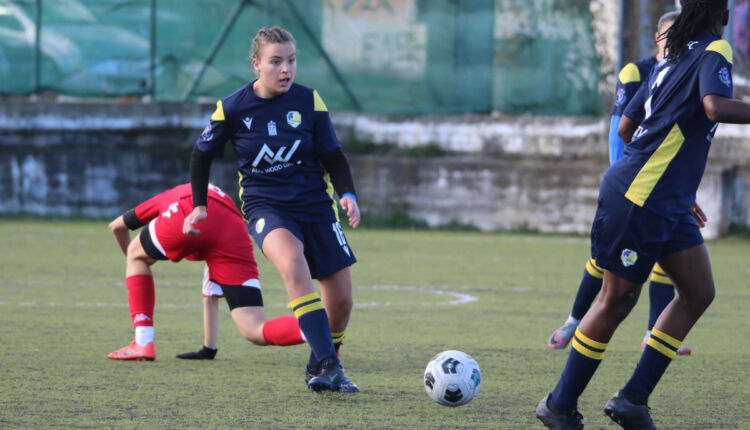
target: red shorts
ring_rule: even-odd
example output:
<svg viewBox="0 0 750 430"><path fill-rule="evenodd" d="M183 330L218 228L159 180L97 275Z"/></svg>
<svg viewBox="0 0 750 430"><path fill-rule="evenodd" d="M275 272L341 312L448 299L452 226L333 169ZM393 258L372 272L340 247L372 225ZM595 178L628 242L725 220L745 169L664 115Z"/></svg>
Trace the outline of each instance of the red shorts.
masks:
<svg viewBox="0 0 750 430"><path fill-rule="evenodd" d="M149 235L154 246L171 261L177 262L183 259L194 261L206 261L210 275L210 280L223 285L242 285L259 287L257 264L253 255L253 246L244 221L240 215L221 204L215 203L209 206L207 218L194 226L201 232L194 236L185 235L182 231L184 220L193 210L191 201L183 198L173 210L166 211L148 224Z"/></svg>

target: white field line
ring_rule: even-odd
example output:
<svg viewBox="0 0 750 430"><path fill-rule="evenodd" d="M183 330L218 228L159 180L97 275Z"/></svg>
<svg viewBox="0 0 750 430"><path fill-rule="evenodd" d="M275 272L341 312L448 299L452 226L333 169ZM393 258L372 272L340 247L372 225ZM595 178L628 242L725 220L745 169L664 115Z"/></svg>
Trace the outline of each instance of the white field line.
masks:
<svg viewBox="0 0 750 430"><path fill-rule="evenodd" d="M478 301L477 297L466 294L445 290L439 287L430 286L426 287L389 285L375 285L371 286L359 286L354 289L361 291L373 291L377 290L394 291L423 292L427 295L436 295L450 298L446 301L435 302L425 301L419 304L423 306L448 305L458 305ZM50 308L54 307L69 308L128 308L128 303L78 302L67 303L59 302L49 302L27 301L14 303L0 300L0 306L15 306L29 308ZM413 303L407 302L387 301L389 302L377 302L355 303L355 307L413 306ZM183 309L201 308L201 303L177 305L179 304L160 303L156 302L156 308ZM54 285L81 286L86 283L58 283ZM286 305L277 303L275 304L265 304L266 307L280 308ZM36 283L26 281L25 285L50 285L50 283ZM198 286L195 291L199 291Z"/></svg>

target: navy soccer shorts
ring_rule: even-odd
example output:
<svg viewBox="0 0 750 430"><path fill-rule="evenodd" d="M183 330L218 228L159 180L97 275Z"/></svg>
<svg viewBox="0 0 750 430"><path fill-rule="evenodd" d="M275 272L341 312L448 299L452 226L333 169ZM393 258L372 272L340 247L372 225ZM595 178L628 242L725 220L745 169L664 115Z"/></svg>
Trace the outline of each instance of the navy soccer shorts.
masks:
<svg viewBox="0 0 750 430"><path fill-rule="evenodd" d="M283 228L288 230L304 244L304 255L307 261L312 278L319 279L329 276L355 263L356 259L353 252L349 246L339 222L311 223L300 222L278 210L269 208L255 210L248 214L248 230L259 248L263 250L263 242L268 233L278 228Z"/></svg>
<svg viewBox="0 0 750 430"><path fill-rule="evenodd" d="M696 246L701 245L704 241L697 224L688 212L676 220L671 220L635 204L618 194L601 192L596 213L591 232L592 256L598 265L629 281L641 284L646 281L654 265L661 257Z"/></svg>

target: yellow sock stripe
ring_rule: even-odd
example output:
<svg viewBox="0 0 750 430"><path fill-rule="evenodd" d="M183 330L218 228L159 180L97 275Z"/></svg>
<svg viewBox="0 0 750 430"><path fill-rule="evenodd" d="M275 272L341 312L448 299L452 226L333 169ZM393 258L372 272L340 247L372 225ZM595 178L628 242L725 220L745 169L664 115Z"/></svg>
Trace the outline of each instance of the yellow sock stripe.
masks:
<svg viewBox="0 0 750 430"><path fill-rule="evenodd" d="M320 298L319 293L315 292L297 298L291 301L289 305L289 307L293 308L293 309L297 307L301 304L315 300Z"/></svg>
<svg viewBox="0 0 750 430"><path fill-rule="evenodd" d="M592 348L603 350L607 349L608 343L603 343L595 341L591 339L586 336L577 328L575 332L575 337L587 345Z"/></svg>
<svg viewBox="0 0 750 430"><path fill-rule="evenodd" d="M651 337L657 337L664 342L676 349L680 347L683 342L655 328L652 328L651 333Z"/></svg>
<svg viewBox="0 0 750 430"><path fill-rule="evenodd" d="M344 338L345 332L343 331L341 332L331 332L332 338L334 344L342 342Z"/></svg>
<svg viewBox="0 0 750 430"><path fill-rule="evenodd" d="M571 342L572 347L577 351L583 355L590 358L598 360L602 360L604 357L604 351L596 351L589 349L581 343L574 337Z"/></svg>
<svg viewBox="0 0 750 430"><path fill-rule="evenodd" d="M661 272L659 272L655 269L653 269L651 273L650 280L650 281L659 283L664 284L672 285L672 281L671 280L665 273Z"/></svg>
<svg viewBox="0 0 750 430"><path fill-rule="evenodd" d="M655 339L652 335L647 342L647 345L653 348L670 359L674 359L676 356L676 351L669 348L662 343Z"/></svg>
<svg viewBox="0 0 750 430"><path fill-rule="evenodd" d="M586 264L586 270L591 276L596 278L599 279L603 279L603 270L601 267L597 266L595 261L592 257Z"/></svg>
<svg viewBox="0 0 750 430"><path fill-rule="evenodd" d="M322 302L319 299L313 302L299 307L294 310L294 313L297 318L299 318L305 314L314 311L321 309L324 309Z"/></svg>
<svg viewBox="0 0 750 430"><path fill-rule="evenodd" d="M608 344L595 341L582 334L578 328L576 331L571 343L572 347L581 354L592 359L601 360L604 358L604 354Z"/></svg>

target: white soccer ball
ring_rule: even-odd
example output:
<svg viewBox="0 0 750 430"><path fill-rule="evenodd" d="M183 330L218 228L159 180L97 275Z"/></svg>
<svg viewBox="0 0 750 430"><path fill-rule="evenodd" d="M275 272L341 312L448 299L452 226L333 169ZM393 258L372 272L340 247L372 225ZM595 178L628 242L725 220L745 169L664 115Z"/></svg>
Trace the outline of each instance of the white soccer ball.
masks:
<svg viewBox="0 0 750 430"><path fill-rule="evenodd" d="M424 374L424 386L429 396L440 404L453 407L465 404L474 398L479 390L481 382L481 371L476 361L466 353L455 350L448 350L438 354L427 364Z"/></svg>

